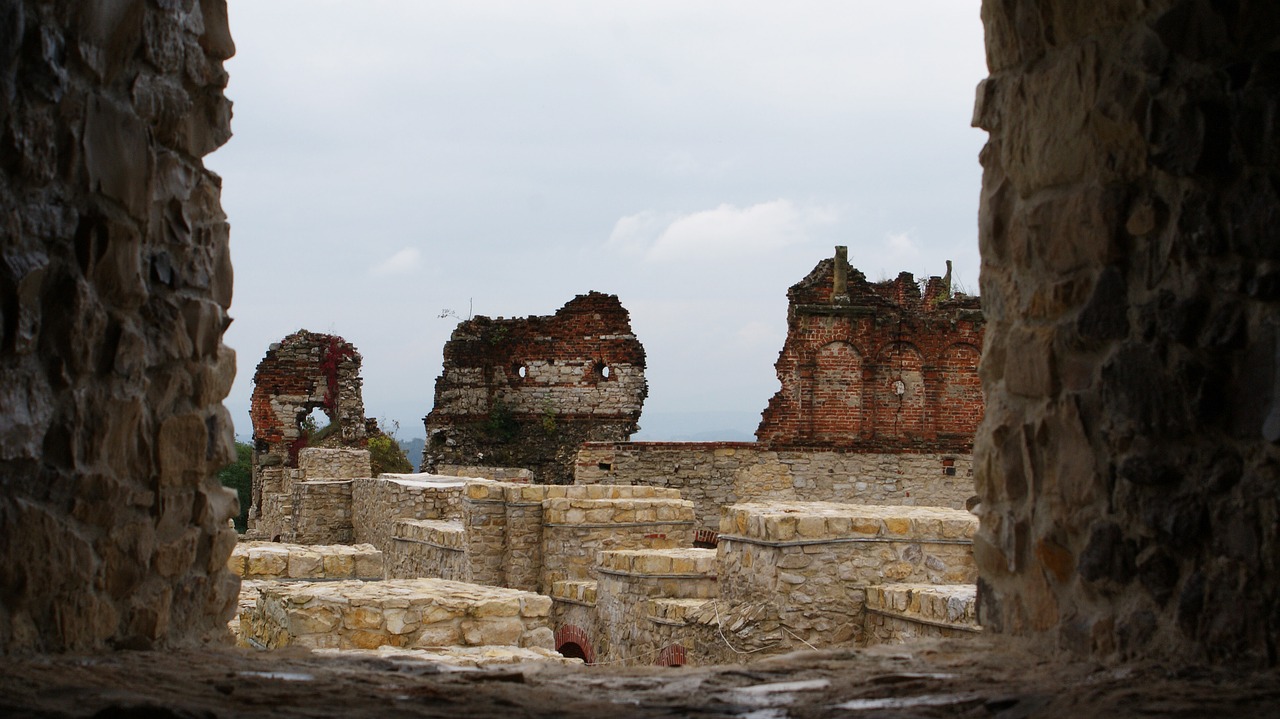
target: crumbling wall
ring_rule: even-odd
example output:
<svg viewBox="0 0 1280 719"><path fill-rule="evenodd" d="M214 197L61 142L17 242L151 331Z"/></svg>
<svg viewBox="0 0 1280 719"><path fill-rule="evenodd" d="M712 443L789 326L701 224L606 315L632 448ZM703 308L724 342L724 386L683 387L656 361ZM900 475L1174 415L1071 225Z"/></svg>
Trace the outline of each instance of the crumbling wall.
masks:
<svg viewBox="0 0 1280 719"><path fill-rule="evenodd" d="M808 276L788 290L788 335L775 367L782 387L768 404L756 434L759 442L773 446L846 447L865 451L968 452L984 407L976 366L982 349L984 321L976 298L951 294L950 276L930 278L923 291L910 273L902 273L894 280L872 284L846 261L845 247L837 247L836 257L821 261Z"/></svg>
<svg viewBox="0 0 1280 719"><path fill-rule="evenodd" d="M1156 656L1179 663L1216 659L1274 664L1280 645L1280 454L1280 392L1276 378L1280 359L1280 240L1280 3L1167 0L1145 3L987 0L982 7L991 76L978 88L975 123L991 134L981 156L984 173L980 215L983 306L990 326L981 374L989 403L974 457L983 524L976 540L980 620L988 630L1038 636L1069 651L1103 657Z"/></svg>
<svg viewBox="0 0 1280 719"><path fill-rule="evenodd" d="M222 629L234 610L238 581L225 567L236 538L226 521L237 512L234 494L220 487L212 473L234 458L231 421L221 405L234 376L234 353L221 343L232 295L227 223L220 206L220 179L203 167L201 158L228 140L230 111L222 62L233 54L223 0L194 3L92 2L16 0L0 6L0 368L0 653L185 644Z"/></svg>
<svg viewBox="0 0 1280 719"><path fill-rule="evenodd" d="M629 315L616 296L592 292L573 299L552 316L511 319L476 317L459 323L444 349L443 371L436 384L434 407L424 421L427 435L422 471L433 472L441 465L520 467L532 470L537 482L565 484L571 482L575 451L585 441L623 441L638 429L637 423L647 391L644 349L631 331Z"/></svg>
<svg viewBox="0 0 1280 719"><path fill-rule="evenodd" d="M301 330L272 345L255 371L250 410L254 441L252 504L249 515L250 531L268 537L287 532L284 512L288 505L275 494L292 491L288 477L289 469L298 467L298 453L313 440L302 425L314 410L321 409L336 428L331 430L326 445L356 448L363 447L367 433L361 389L360 367L362 358L353 345L340 337ZM367 455L366 466L360 476L368 476Z"/></svg>

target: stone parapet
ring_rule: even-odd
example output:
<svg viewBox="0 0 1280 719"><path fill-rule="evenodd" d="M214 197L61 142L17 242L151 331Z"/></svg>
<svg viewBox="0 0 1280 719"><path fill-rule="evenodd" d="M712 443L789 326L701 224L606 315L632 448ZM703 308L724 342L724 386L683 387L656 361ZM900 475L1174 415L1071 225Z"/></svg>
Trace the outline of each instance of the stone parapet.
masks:
<svg viewBox="0 0 1280 719"><path fill-rule="evenodd" d="M227 565L231 571L245 580L258 580L381 579L384 575L383 554L371 545L305 545L269 542L239 542L233 550Z"/></svg>
<svg viewBox="0 0 1280 719"><path fill-rule="evenodd" d="M407 648L505 646L554 649L554 636L549 626L551 599L532 593L436 579L417 579L374 582L345 581L316 583L278 583L261 587L261 595L253 610L240 618L243 635L268 649L292 645L336 649L371 649L383 646Z"/></svg>
<svg viewBox="0 0 1280 719"><path fill-rule="evenodd" d="M717 529L723 508L750 501L817 501L916 506L938 506L959 509L975 494L971 454L911 451L866 452L835 448L783 448L740 442L679 443L675 442L636 442L632 443L589 443L580 448L576 460L574 481L577 486L614 485L651 486L677 492L694 503L700 528Z"/></svg>
<svg viewBox="0 0 1280 719"><path fill-rule="evenodd" d="M599 554L597 600L595 608L598 639L596 654L598 660L626 664L651 664L658 652L668 645L688 641L693 633L685 628L684 613L689 608L677 609L668 602L689 599L705 602L718 594L716 575L716 550L684 548L605 551Z"/></svg>
<svg viewBox="0 0 1280 719"><path fill-rule="evenodd" d="M675 499L605 499L549 498L544 502L544 523L549 526L558 525L577 525L581 526L602 525L623 526L641 524L694 522L693 506L691 502Z"/></svg>
<svg viewBox="0 0 1280 719"><path fill-rule="evenodd" d="M692 641L701 662L705 650L714 661L739 661L743 652L768 654L813 647L866 644L864 610L867 588L887 583L972 584L976 578L971 542L977 520L965 511L923 507L901 507L816 503L742 504L729 509L722 523L719 547L720 601L697 613L695 620L702 627Z"/></svg>
<svg viewBox="0 0 1280 719"><path fill-rule="evenodd" d="M895 644L926 637L953 637L969 635L981 631L976 614L976 585L889 584L868 587L866 591L866 606L865 635L867 644Z"/></svg>
<svg viewBox="0 0 1280 719"><path fill-rule="evenodd" d="M556 581L594 579L597 557L601 551L650 548L655 549L674 549L692 546L694 522L692 503L671 499L581 499L567 498L548 498L543 504L543 561L540 588L549 589Z"/></svg>
<svg viewBox="0 0 1280 719"><path fill-rule="evenodd" d="M428 474L384 474L377 478L364 478L353 480L352 491L352 513L355 541L371 543L386 552L391 552L395 521L400 519L447 520L459 520L462 514L461 501L467 481L459 478Z"/></svg>

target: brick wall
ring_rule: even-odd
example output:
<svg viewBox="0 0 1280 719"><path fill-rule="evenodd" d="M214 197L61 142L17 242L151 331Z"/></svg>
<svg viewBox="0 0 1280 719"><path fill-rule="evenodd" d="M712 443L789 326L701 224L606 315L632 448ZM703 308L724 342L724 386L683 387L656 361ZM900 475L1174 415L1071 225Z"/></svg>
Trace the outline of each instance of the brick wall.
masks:
<svg viewBox="0 0 1280 719"><path fill-rule="evenodd" d="M571 480L574 451L584 441L622 441L634 432L648 388L644 376L645 353L630 328L629 315L615 296L594 292L574 298L553 316L512 319L477 317L460 323L445 346L443 370L436 383L434 407L425 420L427 439L422 468L433 473L440 464L529 468L540 483L567 483Z"/></svg>
<svg viewBox="0 0 1280 719"><path fill-rule="evenodd" d="M847 263L842 246L834 258L821 261L806 278L789 289L788 335L775 367L782 386L764 412L756 437L765 444L792 446L850 447L872 452L899 451L907 447L918 452L971 452L973 436L984 410L977 368L982 346L984 321L976 298L950 295L950 278L930 278L923 291L909 272L892 280L873 284Z"/></svg>

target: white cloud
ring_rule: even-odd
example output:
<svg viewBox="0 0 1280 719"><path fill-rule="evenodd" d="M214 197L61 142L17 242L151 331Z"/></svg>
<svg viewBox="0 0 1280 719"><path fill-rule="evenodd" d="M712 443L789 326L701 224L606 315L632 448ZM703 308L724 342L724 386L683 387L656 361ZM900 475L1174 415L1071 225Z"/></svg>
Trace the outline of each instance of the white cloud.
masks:
<svg viewBox="0 0 1280 719"><path fill-rule="evenodd" d="M389 258L371 268L369 274L376 277L408 274L417 270L421 263L421 252L415 248L404 248L397 252Z"/></svg>
<svg viewBox="0 0 1280 719"><path fill-rule="evenodd" d="M786 198L744 207L724 203L713 209L682 215L673 215L647 211L624 217L616 222L608 243L627 254L638 255L649 261L662 262L755 256L804 243L820 228L835 223L839 213L829 207L798 206Z"/></svg>

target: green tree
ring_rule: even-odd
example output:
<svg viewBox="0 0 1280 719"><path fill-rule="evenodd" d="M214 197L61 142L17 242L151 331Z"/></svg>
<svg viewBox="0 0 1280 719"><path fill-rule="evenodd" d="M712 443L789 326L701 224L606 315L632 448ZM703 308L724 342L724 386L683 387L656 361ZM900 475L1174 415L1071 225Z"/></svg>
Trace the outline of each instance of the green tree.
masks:
<svg viewBox="0 0 1280 719"><path fill-rule="evenodd" d="M408 460L396 439L395 435L399 428L398 422L390 420L379 420L378 433L369 435L366 449L370 452L371 475L376 477L383 473L410 473L414 471L413 466Z"/></svg>
<svg viewBox="0 0 1280 719"><path fill-rule="evenodd" d="M240 509L239 515L233 521L237 532L243 534L247 528L247 518L251 501L252 473L252 458L253 450L251 444L235 441L236 461L220 469L217 474L219 481L223 486L234 489L238 493Z"/></svg>

